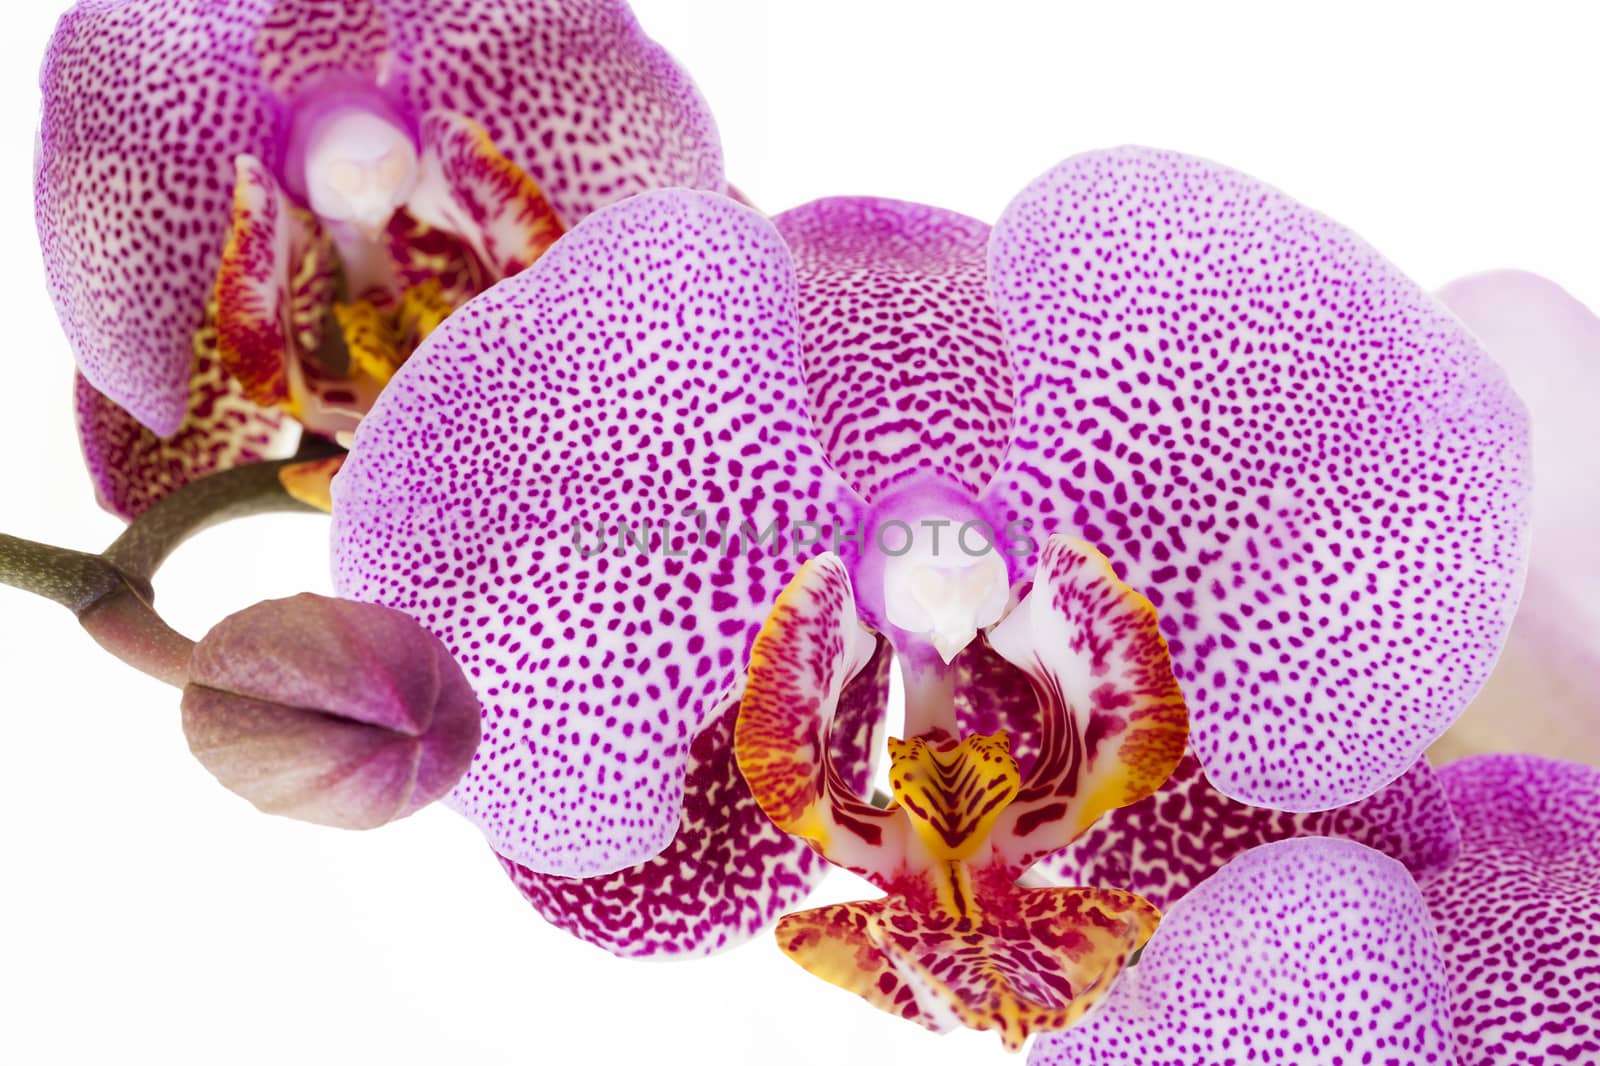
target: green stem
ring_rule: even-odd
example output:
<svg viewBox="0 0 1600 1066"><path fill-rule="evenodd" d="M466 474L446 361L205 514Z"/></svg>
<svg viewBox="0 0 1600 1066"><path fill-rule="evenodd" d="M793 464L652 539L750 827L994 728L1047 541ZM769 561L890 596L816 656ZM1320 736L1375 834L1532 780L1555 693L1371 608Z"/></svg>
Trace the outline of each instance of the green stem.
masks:
<svg viewBox="0 0 1600 1066"><path fill-rule="evenodd" d="M211 474L178 488L147 509L100 556L0 534L0 581L65 605L100 645L139 670L181 688L186 683L193 642L167 625L153 607L152 579L163 562L188 538L210 527L235 518L274 511L316 513L316 509L290 496L277 475L284 466L339 453L335 445L309 444L294 459L253 464Z"/></svg>
<svg viewBox="0 0 1600 1066"><path fill-rule="evenodd" d="M103 557L32 541L0 533L0 582L52 600L79 614L104 598L118 593L130 585L126 577Z"/></svg>
<svg viewBox="0 0 1600 1066"><path fill-rule="evenodd" d="M232 519L273 512L319 513L315 509L289 495L277 475L287 465L338 454L337 446L329 444L326 451L309 446L293 459L255 463L207 475L183 486L157 501L137 518L105 551L102 556L125 574L149 581L172 552L187 539L209 528Z"/></svg>

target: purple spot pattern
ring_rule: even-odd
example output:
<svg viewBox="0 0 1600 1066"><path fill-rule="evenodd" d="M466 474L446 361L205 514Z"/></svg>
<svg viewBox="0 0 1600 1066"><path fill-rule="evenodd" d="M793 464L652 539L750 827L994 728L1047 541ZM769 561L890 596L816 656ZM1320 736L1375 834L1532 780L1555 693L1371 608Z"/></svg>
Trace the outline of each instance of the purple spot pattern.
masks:
<svg viewBox="0 0 1600 1066"><path fill-rule="evenodd" d="M780 830L761 809L735 764L733 739L742 685L693 742L680 827L671 844L654 858L608 876L577 879L538 874L501 857L515 885L546 920L577 937L624 957L691 957L711 954L748 938L800 903L824 875L829 865L803 841ZM828 739L832 763L854 790L865 790L887 699L890 658L884 644L871 665L845 691Z"/></svg>
<svg viewBox="0 0 1600 1066"><path fill-rule="evenodd" d="M1403 863L1420 882L1432 877L1455 861L1461 849L1461 834L1442 785L1424 760L1374 795L1347 806L1305 815L1250 806L1228 798L1209 784L1198 760L1190 753L1162 789L1132 805L1111 811L1068 847L1041 860L1034 868L1060 884L1111 885L1134 892L1164 911L1238 855L1261 844L1308 836L1337 837L1366 845Z"/></svg>
<svg viewBox="0 0 1600 1066"><path fill-rule="evenodd" d="M674 185L723 190L721 150L709 110L683 71L642 32L625 5L614 0L375 0L371 3L287 0L128 0L122 3L81 3L61 18L42 67L43 107L36 167L36 216L49 290L80 367L94 386L161 436L178 432L187 405L191 342L212 287L231 218L235 157L242 152L274 160L287 132L287 112L265 78L293 90L339 63L343 73L380 71L416 117L434 107L460 111L487 127L500 151L534 177L568 226L597 207L646 188ZM270 53L278 41L334 51L276 60L264 74L256 59L259 41ZM330 20L363 25L357 37L328 28ZM285 21L297 12L315 20L298 34ZM392 51L375 60L370 50L385 35Z"/></svg>
<svg viewBox="0 0 1600 1066"><path fill-rule="evenodd" d="M326 73L353 75L376 82L381 72L381 59L389 47L387 31L379 3L369 0L278 0L264 21L253 45L265 84L287 102Z"/></svg>
<svg viewBox="0 0 1600 1066"><path fill-rule="evenodd" d="M775 542L733 544L716 532L821 520L852 505L852 493L826 463L805 413L793 276L787 251L772 226L750 210L713 194L670 189L637 197L580 223L528 270L491 288L448 319L397 374L358 431L350 457L333 485L335 578L340 594L405 610L442 638L466 669L485 707L485 742L451 802L481 825L500 854L538 871L579 877L614 872L659 852L678 831L690 743L738 676L769 607L802 560ZM596 547L593 531L667 523L673 555ZM697 538L685 511L706 511L709 535Z"/></svg>
<svg viewBox="0 0 1600 1066"><path fill-rule="evenodd" d="M1528 445L1525 414L1504 379L1457 321L1353 234L1256 180L1200 159L1142 148L1076 156L1043 175L1008 207L991 240L991 282L1019 379L1014 441L990 493L1035 533L1062 532L1094 542L1157 608L1191 712L1191 745L1218 789L1242 801L1286 809L1316 810L1353 801L1394 779L1447 727L1482 682L1505 635L1525 564Z"/></svg>
<svg viewBox="0 0 1600 1066"><path fill-rule="evenodd" d="M1305 838L1264 845L1239 856L1168 911L1136 965L1124 972L1097 1012L1072 1029L1040 1036L1030 1054L1029 1066L1234 1066L1245 1063L1319 1064L1323 1066L1451 1066L1449 995L1443 961L1419 890L1404 866L1360 844L1324 838Z"/></svg>
<svg viewBox="0 0 1600 1066"><path fill-rule="evenodd" d="M485 127L499 150L533 177L563 224L569 228L592 211L646 189L676 186L725 192L722 150L710 109L690 79L662 47L648 39L622 0L381 0L399 66L405 73L403 93L417 115L436 108L463 112Z"/></svg>
<svg viewBox="0 0 1600 1066"><path fill-rule="evenodd" d="M296 424L279 413L259 407L250 401L210 348L197 357L190 381L191 395L185 418L176 436L159 438L121 407L97 392L80 373L75 380L75 405L80 443L99 504L109 512L131 521L163 495L203 475L257 460L287 457L299 436Z"/></svg>
<svg viewBox="0 0 1600 1066"><path fill-rule="evenodd" d="M988 225L939 208L885 199L832 197L786 211L773 220L795 255L805 344L804 362L812 414L832 462L864 498L875 501L910 473L933 470L976 497L997 469L1009 436L1014 380L988 291L987 268Z"/></svg>
<svg viewBox="0 0 1600 1066"><path fill-rule="evenodd" d="M1600 769L1534 756L1492 755L1463 760L1438 771L1463 827L1463 857L1440 877L1423 886L1450 972L1457 1058L1461 1066L1497 1066L1600 1063Z"/></svg>
<svg viewBox="0 0 1600 1066"><path fill-rule="evenodd" d="M266 155L275 122L261 95L252 47L257 29L272 5L269 0L135 0L118 4L79 4L61 17L40 71L43 99L36 165L36 216L49 290L81 370L96 388L163 437L178 432L188 406L193 334L199 328L231 216L235 155Z"/></svg>

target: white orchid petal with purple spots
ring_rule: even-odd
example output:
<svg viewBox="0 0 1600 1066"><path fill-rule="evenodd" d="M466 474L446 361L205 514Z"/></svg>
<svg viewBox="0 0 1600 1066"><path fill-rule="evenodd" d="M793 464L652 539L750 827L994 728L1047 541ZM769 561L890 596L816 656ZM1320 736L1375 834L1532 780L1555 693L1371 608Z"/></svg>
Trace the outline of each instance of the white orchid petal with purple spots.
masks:
<svg viewBox="0 0 1600 1066"><path fill-rule="evenodd" d="M800 902L822 878L827 864L803 842L778 829L757 805L733 759L732 735L742 686L694 741L687 778L682 824L666 849L645 861L608 875L578 878L536 873L501 856L501 861L516 886L544 919L573 935L625 958L669 958L708 955L749 937Z"/></svg>
<svg viewBox="0 0 1600 1066"><path fill-rule="evenodd" d="M563 223L570 227L590 212L645 189L678 186L724 192L722 150L710 109L688 76L664 50L645 35L623 0L382 0L400 69L404 71L403 93L418 115L437 108L461 112L486 127L498 150L532 176Z"/></svg>
<svg viewBox="0 0 1600 1066"><path fill-rule="evenodd" d="M485 706L485 742L451 802L480 823L502 855L540 872L585 876L618 870L661 851L678 829L690 743L742 669L754 634L799 562L782 539L753 544L737 533L828 520L854 498L823 457L805 411L792 261L772 225L748 209L713 194L673 190L640 196L590 217L524 273L497 285L446 321L398 373L358 431L350 458L334 483L336 584L341 594L405 610L440 636L469 673ZM658 541L665 523L671 554L617 548L618 528ZM709 536L698 538L692 508L705 510Z"/></svg>
<svg viewBox="0 0 1600 1066"><path fill-rule="evenodd" d="M1440 777L1462 824L1464 847L1460 860L1423 888L1443 947L1451 984L1456 1047L1460 1066L1600 1062L1600 815L1600 769L1532 756L1496 755L1469 759L1441 768Z"/></svg>
<svg viewBox="0 0 1600 1066"><path fill-rule="evenodd" d="M840 197L821 200L781 213L773 220L795 254L805 337L805 368L813 418L834 465L867 500L877 501L894 483L919 470L935 471L976 496L996 470L1008 440L1014 381L988 291L987 258L989 226L965 216L930 206L885 199Z"/></svg>
<svg viewBox="0 0 1600 1066"><path fill-rule="evenodd" d="M120 4L80 3L61 18L41 69L43 101L36 161L36 215L50 293L81 370L95 388L163 437L178 432L188 403L194 332L199 328L231 216L235 155L268 153L275 121L262 95L252 45L271 0L139 0Z"/></svg>
<svg viewBox="0 0 1600 1066"><path fill-rule="evenodd" d="M746 940L798 905L826 874L827 862L803 841L779 829L761 808L735 763L733 736L741 687L693 742L680 828L669 846L651 859L608 876L569 878L536 873L501 857L513 882L543 918L571 934L622 957L663 959L705 956ZM877 657L875 683L853 685L834 720L828 740L834 762L852 789L867 787L873 746L887 700L889 657Z"/></svg>
<svg viewBox="0 0 1600 1066"><path fill-rule="evenodd" d="M347 77L376 81L384 74L383 57L390 47L383 0L277 0L264 20L254 42L254 50L266 87L287 103L325 77Z"/></svg>
<svg viewBox="0 0 1600 1066"><path fill-rule="evenodd" d="M991 241L991 281L1019 377L1015 440L992 490L1039 537L1057 531L1094 542L1157 607L1191 711L1192 744L1216 787L1244 802L1311 811L1350 802L1395 779L1451 723L1488 673L1514 610L1525 561L1526 416L1497 369L1455 319L1353 234L1256 180L1203 160L1142 148L1076 156L1045 174L1009 205Z"/></svg>
<svg viewBox="0 0 1600 1066"><path fill-rule="evenodd" d="M1439 297L1481 341L1529 409L1534 459L1532 548L1527 584L1505 648L1487 684L1441 744L1440 753L1460 754L1499 751L1531 752L1600 765L1600 553L1593 547L1600 530L1600 459L1595 456L1593 422L1600 399L1600 317L1555 284L1536 275L1515 271L1498 271L1460 279L1443 288Z"/></svg>
<svg viewBox="0 0 1600 1066"><path fill-rule="evenodd" d="M1414 881L1402 865L1352 841L1305 838L1256 847L1235 859L1169 910L1135 966L1123 973L1097 1013L1071 1029L1039 1037L1030 1056L1030 1066L1234 1066L1242 1063L1452 1065L1449 998L1444 965L1425 906Z"/></svg>
<svg viewBox="0 0 1600 1066"><path fill-rule="evenodd" d="M1110 811L1084 835L1034 866L1056 883L1074 885L1110 885L1137 893L1157 907L1165 910L1239 854L1261 844L1305 836L1339 837L1366 845L1402 862L1420 882L1454 863L1461 849L1461 833L1442 785L1425 760L1376 793L1344 808L1301 814L1245 805L1218 792L1207 780L1197 759L1189 753L1168 782L1157 792L1131 806Z"/></svg>

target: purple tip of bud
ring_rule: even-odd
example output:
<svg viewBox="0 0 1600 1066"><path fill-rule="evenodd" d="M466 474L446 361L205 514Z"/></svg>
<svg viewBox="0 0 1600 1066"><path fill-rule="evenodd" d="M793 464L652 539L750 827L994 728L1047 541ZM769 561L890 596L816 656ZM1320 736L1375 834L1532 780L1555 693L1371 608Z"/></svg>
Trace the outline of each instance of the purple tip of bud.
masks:
<svg viewBox="0 0 1600 1066"><path fill-rule="evenodd" d="M470 764L480 738L480 706L473 689L443 643L405 614L385 607L303 593L287 599L260 602L221 621L195 646L182 702L183 727L192 752L221 783L266 812L343 828L373 828L410 814L450 791Z"/></svg>

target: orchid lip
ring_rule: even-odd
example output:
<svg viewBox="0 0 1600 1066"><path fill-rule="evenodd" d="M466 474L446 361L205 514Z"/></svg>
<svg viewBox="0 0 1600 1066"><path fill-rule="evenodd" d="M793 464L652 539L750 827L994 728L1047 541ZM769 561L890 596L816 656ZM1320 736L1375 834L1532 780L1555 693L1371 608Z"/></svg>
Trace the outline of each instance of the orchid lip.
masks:
<svg viewBox="0 0 1600 1066"><path fill-rule="evenodd" d="M957 1024L998 1031L1007 1048L1018 1049L1031 1032L1061 1029L1080 1020L1106 993L1131 956L1154 930L1159 914L1148 902L1120 888L1034 888L1018 881L1029 865L1077 836L1103 813L1153 793L1181 760L1188 720L1152 605L1116 577L1110 562L1087 543L1056 535L1042 550L1034 582L1020 603L988 635L991 651L1017 668L1010 683L1028 686L1038 707L1024 766L1014 754L1009 729L973 729L963 719L962 700L1006 695L971 671L943 665L907 674L905 739L889 739L891 805L871 806L839 774L826 743L835 714L871 660L865 649L876 639L855 609L854 578L841 558L827 554L809 562L780 596L753 647L735 734L735 756L753 794L777 826L806 840L825 858L865 876L889 894L882 899L800 912L779 922L779 945L806 969L880 1007L939 1031ZM932 659L923 645L911 657Z"/></svg>

